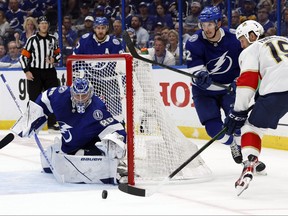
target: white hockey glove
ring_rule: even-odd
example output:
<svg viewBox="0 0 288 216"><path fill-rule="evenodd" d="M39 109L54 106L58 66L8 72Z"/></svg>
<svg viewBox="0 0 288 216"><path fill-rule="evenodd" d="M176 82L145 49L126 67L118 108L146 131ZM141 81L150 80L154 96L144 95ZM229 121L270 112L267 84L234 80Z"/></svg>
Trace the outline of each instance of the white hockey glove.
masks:
<svg viewBox="0 0 288 216"><path fill-rule="evenodd" d="M123 142L124 138L124 137L115 132L116 133L109 134L104 137L101 142L98 142L95 144L97 148L101 150L104 154L110 158L116 158L121 159L125 157L126 153L126 144Z"/></svg>
<svg viewBox="0 0 288 216"><path fill-rule="evenodd" d="M43 127L47 119L43 111L42 107L32 101L29 101L26 111L22 115L16 122L11 129L14 133L18 134L18 136L23 137L29 137L33 136L35 132L38 133Z"/></svg>

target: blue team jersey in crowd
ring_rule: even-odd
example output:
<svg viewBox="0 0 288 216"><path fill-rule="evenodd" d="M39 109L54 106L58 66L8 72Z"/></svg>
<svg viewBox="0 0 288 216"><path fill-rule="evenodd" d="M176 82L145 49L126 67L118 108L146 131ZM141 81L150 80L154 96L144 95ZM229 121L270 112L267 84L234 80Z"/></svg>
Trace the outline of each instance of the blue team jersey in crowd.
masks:
<svg viewBox="0 0 288 216"><path fill-rule="evenodd" d="M225 34L221 40L217 43L212 43L207 40L203 36L202 30L198 30L195 34L190 37L186 43L185 48L187 51L187 67L190 68L196 67L202 65L206 66L210 76L214 82L225 84L231 84L235 78L239 76L240 70L238 62L238 57L242 51L241 44L237 39L235 33L223 28L222 30Z"/></svg>
<svg viewBox="0 0 288 216"><path fill-rule="evenodd" d="M107 35L106 39L102 42L98 42L94 33L87 33L82 36L76 46L74 50L74 54L118 54L123 53L123 47L121 42L117 39L108 35Z"/></svg>
<svg viewBox="0 0 288 216"><path fill-rule="evenodd" d="M116 132L124 137L124 143L126 140L126 133L122 124L115 120L107 110L105 105L97 96L93 96L91 104L85 109L85 113L79 114L72 106L70 87L62 86L63 87L51 88L44 92L37 98L36 103L42 107L46 115L54 113L59 124L62 137L62 152L69 153L81 148L88 144L93 144L101 139L106 135L111 133Z"/></svg>

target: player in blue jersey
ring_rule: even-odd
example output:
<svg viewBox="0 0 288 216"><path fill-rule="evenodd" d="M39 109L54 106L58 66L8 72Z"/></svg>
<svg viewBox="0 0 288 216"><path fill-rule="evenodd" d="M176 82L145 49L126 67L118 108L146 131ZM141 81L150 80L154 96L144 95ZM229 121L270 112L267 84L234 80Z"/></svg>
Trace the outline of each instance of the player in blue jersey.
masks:
<svg viewBox="0 0 288 216"><path fill-rule="evenodd" d="M117 39L113 37L110 37L108 33L109 27L109 23L107 18L105 17L97 17L94 22L94 32L88 33L83 35L79 40L74 50L74 54L118 54L123 53L124 49L122 43Z"/></svg>
<svg viewBox="0 0 288 216"><path fill-rule="evenodd" d="M39 131L42 127L47 115L54 113L60 126L61 135L61 140L56 139L54 145L47 148L46 152L52 163L55 169L60 175L64 175L66 182L74 182L96 183L100 182L109 183L116 183L117 167L120 159L124 158L126 151L126 133L123 125L113 118L111 114L107 109L105 104L93 93L93 88L86 78L76 78L71 87L65 86L51 88L40 94L35 103L31 101L29 107L24 115L27 117L25 122L19 121L13 126L13 130L22 137L30 137L35 131ZM41 159L44 171L51 172L43 156Z"/></svg>
<svg viewBox="0 0 288 216"><path fill-rule="evenodd" d="M235 95L229 92L225 89L217 86L211 85L212 81L230 86L234 86L235 82L235 78L239 76L240 70L238 62L238 57L242 50L240 43L237 39L234 32L228 30L221 27L222 14L217 6L210 6L203 9L198 18L201 29L195 32L186 43L185 48L187 52L187 66L197 78L192 78L192 91L195 107L201 124L205 126L206 131L210 137L214 137L222 129L223 123L221 115L221 108L227 116L235 100ZM235 136L224 135L218 139L222 144L230 145L233 158L236 163L242 163L242 156L240 148L240 132Z"/></svg>

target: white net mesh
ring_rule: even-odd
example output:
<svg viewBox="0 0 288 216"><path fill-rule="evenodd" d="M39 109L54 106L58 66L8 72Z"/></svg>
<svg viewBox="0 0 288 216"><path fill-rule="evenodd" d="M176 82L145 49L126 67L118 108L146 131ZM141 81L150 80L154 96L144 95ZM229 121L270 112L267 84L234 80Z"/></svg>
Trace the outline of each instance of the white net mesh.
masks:
<svg viewBox="0 0 288 216"><path fill-rule="evenodd" d="M95 94L102 98L109 110L115 118L128 124L126 116L126 108L128 115L134 113L133 123L134 145L134 158L133 158L135 169L134 171L137 176L134 182L153 181L161 180L169 175L198 150L197 146L185 137L177 127L166 111L160 96L159 92L156 91L156 87L151 74L152 68L150 64L133 58L133 80L126 79L126 73L127 63L124 55L119 55L119 58L109 58L109 56L105 59L95 56L91 58L68 59L72 66L70 70L67 66L68 74L72 74L73 78L79 76L82 72L88 78L94 87ZM212 173L200 156L198 156L177 174L173 179L197 179L208 176ZM133 100L134 107L126 107L126 82L133 82L133 98L127 98L127 100Z"/></svg>

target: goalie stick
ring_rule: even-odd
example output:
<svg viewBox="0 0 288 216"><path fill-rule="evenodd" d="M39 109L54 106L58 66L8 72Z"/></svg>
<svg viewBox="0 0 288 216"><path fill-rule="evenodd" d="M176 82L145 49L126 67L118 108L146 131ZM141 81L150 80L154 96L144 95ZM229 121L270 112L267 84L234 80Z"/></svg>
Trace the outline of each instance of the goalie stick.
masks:
<svg viewBox="0 0 288 216"><path fill-rule="evenodd" d="M49 166L57 181L61 183L65 183L64 182L63 176L60 175L56 172L55 172L54 168L51 163L47 155L44 150L42 145L35 131L34 136L36 143L45 159L47 162ZM6 86L17 107L21 114L23 114L23 112L12 90L7 82L7 81L3 74L1 73L0 75L2 80ZM11 140L11 137L10 138Z"/></svg>
<svg viewBox="0 0 288 216"><path fill-rule="evenodd" d="M0 142L0 149L1 149L13 141L15 137L13 133L10 133L6 135Z"/></svg>
<svg viewBox="0 0 288 216"><path fill-rule="evenodd" d="M225 127L209 141L203 146L195 153L182 164L176 169L167 177L157 185L155 190L150 191L147 189L135 187L126 183L120 183L118 186L119 190L121 190L121 191L129 194L132 195L144 197L150 196L152 195L160 189L164 184L168 183L170 179L171 179L185 167L203 151L222 135L227 131L227 128Z"/></svg>
<svg viewBox="0 0 288 216"><path fill-rule="evenodd" d="M157 65L175 72L188 76L192 78L198 78L197 76L187 72L165 65L149 59L141 56L138 54L130 37L126 30L122 33L123 37L124 41L125 41L128 48L132 56L137 59L156 65ZM220 83L217 83L212 81L212 84L216 86L221 87L225 89L230 92L233 92L233 88Z"/></svg>

